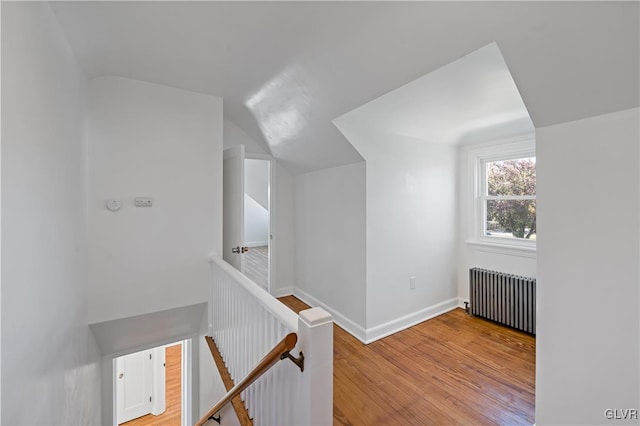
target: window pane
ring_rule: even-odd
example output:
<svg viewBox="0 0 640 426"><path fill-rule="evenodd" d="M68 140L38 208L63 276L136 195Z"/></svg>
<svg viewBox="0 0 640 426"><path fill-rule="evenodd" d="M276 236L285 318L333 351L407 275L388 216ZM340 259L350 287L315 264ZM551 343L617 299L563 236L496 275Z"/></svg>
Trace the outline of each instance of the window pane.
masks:
<svg viewBox="0 0 640 426"><path fill-rule="evenodd" d="M536 195L536 168L535 170L536 161L535 157L518 159L490 162L486 164L487 170L487 195L496 196L506 195L507 196L514 195L518 196L523 195Z"/></svg>
<svg viewBox="0 0 640 426"><path fill-rule="evenodd" d="M536 200L486 200L486 216L487 220L485 228L485 235L509 238L518 238L536 240Z"/></svg>

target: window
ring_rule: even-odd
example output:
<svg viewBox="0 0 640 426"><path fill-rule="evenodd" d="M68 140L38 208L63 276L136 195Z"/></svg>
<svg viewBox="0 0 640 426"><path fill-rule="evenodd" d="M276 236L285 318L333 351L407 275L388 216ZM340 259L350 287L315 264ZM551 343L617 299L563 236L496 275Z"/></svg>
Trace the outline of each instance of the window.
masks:
<svg viewBox="0 0 640 426"><path fill-rule="evenodd" d="M500 251L509 250L518 250L528 252L535 257L536 223L536 161L534 140L529 139L492 146L472 149L468 151L470 179L469 238L467 242L482 247L493 247Z"/></svg>
<svg viewBox="0 0 640 426"><path fill-rule="evenodd" d="M536 160L534 156L524 158L513 158L491 161L483 161L482 168L483 174L482 178L483 186L482 190L483 230L483 236L515 239L536 240Z"/></svg>

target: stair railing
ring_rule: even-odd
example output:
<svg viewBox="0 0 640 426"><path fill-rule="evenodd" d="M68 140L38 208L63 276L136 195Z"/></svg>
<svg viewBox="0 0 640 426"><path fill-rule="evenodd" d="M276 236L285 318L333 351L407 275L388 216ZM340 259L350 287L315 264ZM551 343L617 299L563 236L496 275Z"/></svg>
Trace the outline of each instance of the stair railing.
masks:
<svg viewBox="0 0 640 426"><path fill-rule="evenodd" d="M215 418L215 414L217 413L234 398L240 394L265 373L280 360L290 359L299 367L301 371L304 371L304 355L301 353L300 357L296 358L289 353L295 347L297 340L297 335L294 333L289 333L286 337L279 342L258 364L241 382L237 384L224 395L196 424L196 426L202 426L209 420L213 419L219 422L220 418Z"/></svg>
<svg viewBox="0 0 640 426"><path fill-rule="evenodd" d="M230 375L236 385L225 395L232 399L231 392L240 395L255 425L312 425L333 424L333 322L331 316L321 308L313 308L296 314L252 281L217 256L211 258L212 279L209 329ZM304 354L304 372L288 363L276 363L282 357L296 359L289 353ZM221 400L205 413L201 413L206 420L220 410ZM284 342L290 345L292 332L297 338L293 350L280 345ZM270 365L259 374L256 370L266 365Z"/></svg>

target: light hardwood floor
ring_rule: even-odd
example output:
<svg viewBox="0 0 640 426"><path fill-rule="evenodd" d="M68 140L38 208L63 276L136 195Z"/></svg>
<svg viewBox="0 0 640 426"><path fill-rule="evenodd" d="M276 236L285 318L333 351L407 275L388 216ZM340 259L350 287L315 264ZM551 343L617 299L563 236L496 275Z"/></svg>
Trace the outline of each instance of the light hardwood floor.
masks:
<svg viewBox="0 0 640 426"><path fill-rule="evenodd" d="M534 424L535 337L478 318L470 317L460 308L368 345L363 344L338 326L334 326L334 425L529 425ZM309 307L292 296L278 299L296 312Z"/></svg>
<svg viewBox="0 0 640 426"><path fill-rule="evenodd" d="M181 381L182 345L179 344L165 348L165 354L166 374L165 376L166 408L165 412L160 415L156 416L149 414L122 424L128 426L181 426Z"/></svg>
<svg viewBox="0 0 640 426"><path fill-rule="evenodd" d="M265 289L268 289L268 262L269 250L268 246L261 246L257 247L250 247L248 252L244 254L244 262L243 273L249 278Z"/></svg>

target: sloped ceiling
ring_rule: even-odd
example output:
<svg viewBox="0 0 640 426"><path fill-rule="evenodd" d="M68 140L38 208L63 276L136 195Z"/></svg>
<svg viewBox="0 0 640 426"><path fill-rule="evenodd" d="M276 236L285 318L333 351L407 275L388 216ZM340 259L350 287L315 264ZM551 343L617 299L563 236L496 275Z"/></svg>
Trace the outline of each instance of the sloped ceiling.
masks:
<svg viewBox="0 0 640 426"><path fill-rule="evenodd" d="M486 136L497 139L534 133L534 126L496 43L492 43L353 110L335 119L334 123L344 134L344 127L348 125L352 132L355 128L391 135L398 135L425 142L453 145L486 141ZM354 147L362 153L357 143L351 140Z"/></svg>
<svg viewBox="0 0 640 426"><path fill-rule="evenodd" d="M87 77L117 75L224 97L226 119L236 124L295 173L303 172L360 161L360 156L332 124L333 119L494 41L498 44L536 128L638 106L639 102L640 25L639 2L215 2L52 2L52 6Z"/></svg>

